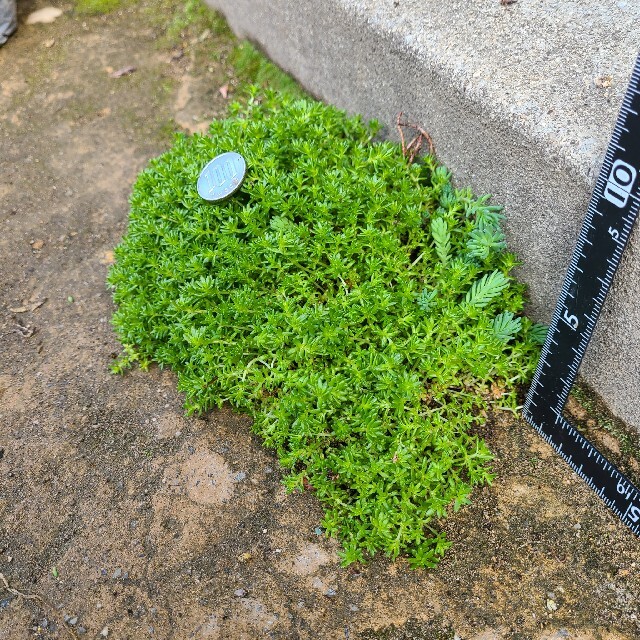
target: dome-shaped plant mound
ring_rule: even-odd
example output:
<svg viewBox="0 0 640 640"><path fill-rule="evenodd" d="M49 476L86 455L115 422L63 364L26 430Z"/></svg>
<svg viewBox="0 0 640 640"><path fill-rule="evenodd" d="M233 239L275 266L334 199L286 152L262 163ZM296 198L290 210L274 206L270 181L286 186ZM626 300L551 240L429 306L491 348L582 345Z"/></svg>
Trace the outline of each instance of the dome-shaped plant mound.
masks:
<svg viewBox="0 0 640 640"><path fill-rule="evenodd" d="M290 488L312 488L325 507L324 528L341 539L345 564L382 552L393 558L407 554L413 566L433 566L449 544L438 528L438 520L467 502L472 486L490 481L487 464L491 456L483 441L471 433L492 401L515 407L514 385L531 376L541 331L522 315L523 289L509 274L516 261L506 250L497 209L451 185L449 173L429 157L409 165L397 144L372 141L374 129L328 105L270 95L211 125L208 136L178 137L173 148L149 164L133 186L129 230L116 252L117 261L109 276L117 308L113 321L126 351L122 364L156 362L175 371L189 411L201 412L227 402L254 417L253 429L279 454ZM231 149L244 155L249 170L241 190L227 202L207 203L197 195L197 175L211 158Z"/></svg>

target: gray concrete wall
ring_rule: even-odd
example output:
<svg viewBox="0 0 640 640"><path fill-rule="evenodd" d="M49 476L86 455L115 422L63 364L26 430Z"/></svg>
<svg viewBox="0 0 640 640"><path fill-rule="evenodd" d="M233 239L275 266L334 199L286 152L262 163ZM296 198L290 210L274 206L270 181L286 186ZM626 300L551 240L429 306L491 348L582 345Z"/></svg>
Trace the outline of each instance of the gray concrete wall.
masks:
<svg viewBox="0 0 640 640"><path fill-rule="evenodd" d="M389 136L396 137L394 123L401 110L432 134L439 158L454 172L458 185L470 185L478 193L494 193L494 201L506 206L508 245L524 260L519 276L530 285L530 313L539 320L549 321L640 43L640 3L632 0L521 0L505 8L498 0L207 0L212 6L222 11L238 35L249 38L313 94L340 107L384 122ZM602 315L581 373L620 418L640 429L640 312L636 302L640 297L640 241L637 227Z"/></svg>

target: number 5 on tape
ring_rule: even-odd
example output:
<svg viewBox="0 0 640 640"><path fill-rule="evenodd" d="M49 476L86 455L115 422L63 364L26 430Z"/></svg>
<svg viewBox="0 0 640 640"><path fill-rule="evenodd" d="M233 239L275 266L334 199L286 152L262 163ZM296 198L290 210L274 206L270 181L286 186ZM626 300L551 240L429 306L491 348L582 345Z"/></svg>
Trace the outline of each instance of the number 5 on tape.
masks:
<svg viewBox="0 0 640 640"><path fill-rule="evenodd" d="M640 56L636 62L613 133L561 291L533 381L525 402L523 415L601 498L636 534L640 534L640 491L563 417L563 409L578 371L640 208L640 190L638 176L640 162Z"/></svg>

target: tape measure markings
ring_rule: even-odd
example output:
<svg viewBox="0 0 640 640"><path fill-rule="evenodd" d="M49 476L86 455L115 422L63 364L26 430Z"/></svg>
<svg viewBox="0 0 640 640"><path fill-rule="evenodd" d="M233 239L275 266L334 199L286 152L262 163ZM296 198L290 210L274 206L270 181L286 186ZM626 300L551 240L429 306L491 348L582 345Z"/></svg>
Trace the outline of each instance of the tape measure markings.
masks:
<svg viewBox="0 0 640 640"><path fill-rule="evenodd" d="M590 202L567 271L549 329L523 410L524 416L538 432L568 463L571 467L634 532L640 535L640 490L565 419L562 412L591 337L640 208L640 189L638 185L638 171L631 161L640 164L640 120L634 120L640 108L640 55L636 62Z"/></svg>

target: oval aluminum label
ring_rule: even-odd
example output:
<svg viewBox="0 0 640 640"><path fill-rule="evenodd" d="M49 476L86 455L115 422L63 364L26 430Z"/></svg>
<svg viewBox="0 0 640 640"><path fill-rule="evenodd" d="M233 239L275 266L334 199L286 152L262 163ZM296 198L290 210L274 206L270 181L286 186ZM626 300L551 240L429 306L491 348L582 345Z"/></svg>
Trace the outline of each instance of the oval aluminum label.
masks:
<svg viewBox="0 0 640 640"><path fill-rule="evenodd" d="M211 160L202 170L197 183L198 194L207 201L220 201L230 196L240 188L246 173L246 164L244 158L237 152L225 152Z"/></svg>

